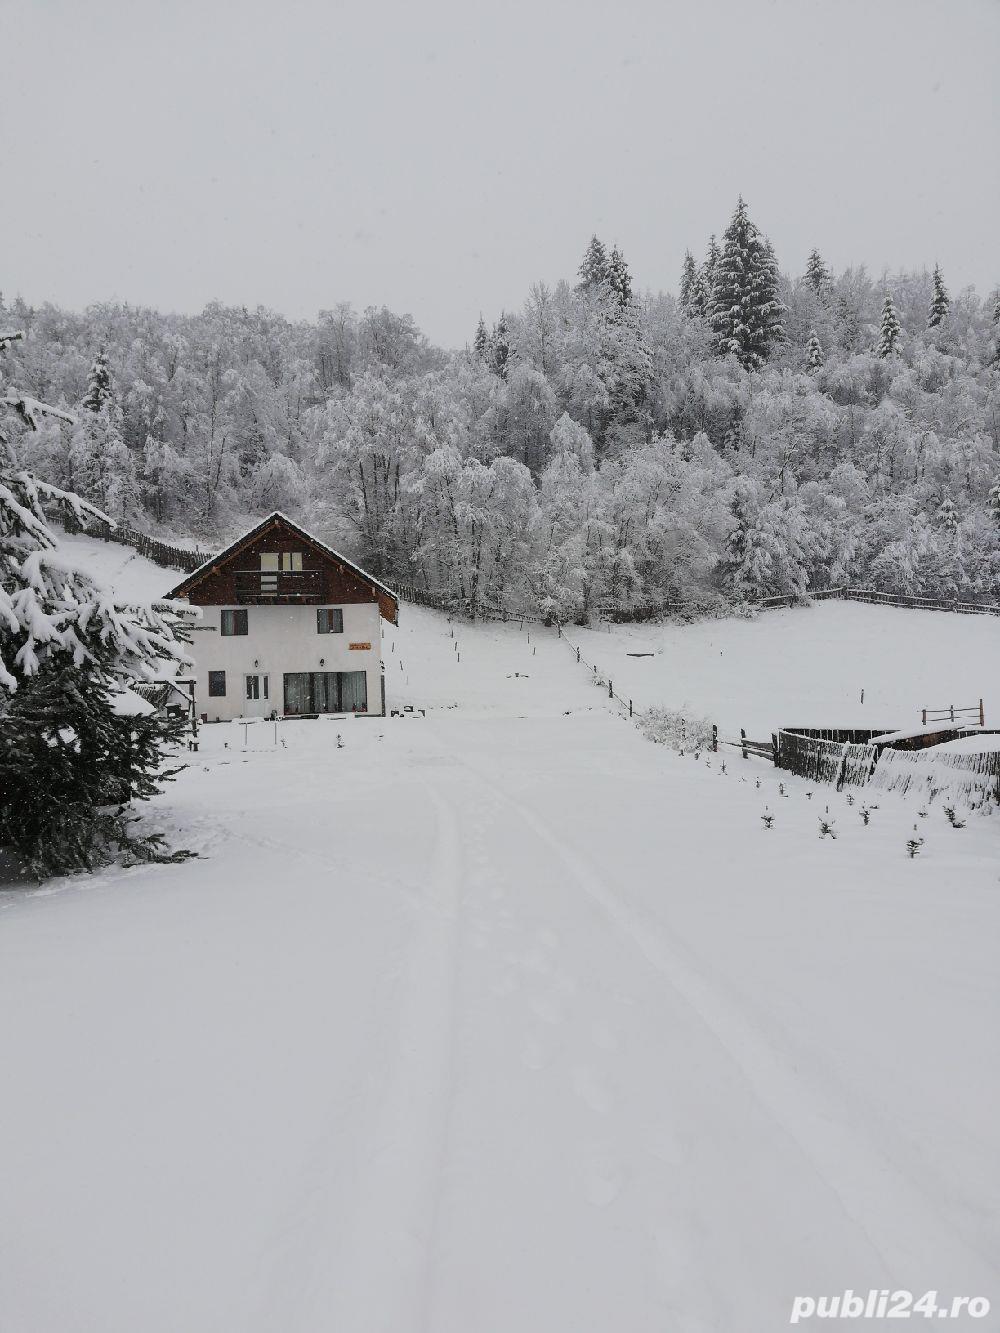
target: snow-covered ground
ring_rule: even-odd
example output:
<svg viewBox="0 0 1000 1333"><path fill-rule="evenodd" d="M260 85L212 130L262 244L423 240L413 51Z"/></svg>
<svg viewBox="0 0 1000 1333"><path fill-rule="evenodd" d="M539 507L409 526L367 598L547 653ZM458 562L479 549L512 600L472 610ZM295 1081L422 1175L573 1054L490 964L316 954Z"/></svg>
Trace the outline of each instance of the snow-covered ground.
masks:
<svg viewBox="0 0 1000 1333"><path fill-rule="evenodd" d="M987 1328L1000 1306L1000 1084L997 1067L1000 817L973 817L958 831L938 811L884 796L864 824L863 799L816 788L734 753L680 757L644 741L550 631L448 624L444 617L407 606L385 645L389 704L412 703L428 716L206 727L202 748L151 816L203 858L183 865L114 872L0 894L0 1069L0 1327L20 1333L272 1333L416 1333L770 1333L787 1325L793 1297L886 1287L992 1298L990 1320L949 1319L947 1328ZM874 724L895 723L934 677L896 646L911 613L835 605L734 625L743 656L730 723L770 728L779 709L825 716L837 678L832 665L783 694L798 628L854 611L867 615L875 647L851 623L873 680L900 677ZM660 683L645 701L715 713L726 679L682 644L711 634L703 627L651 630L689 672L670 695L667 661L653 659ZM972 662L982 621L939 616L931 640L951 638L957 687L987 678L996 654ZM771 625L772 671L759 641L738 637ZM820 816L833 820L837 838L819 838Z"/></svg>
<svg viewBox="0 0 1000 1333"><path fill-rule="evenodd" d="M750 735L766 738L777 726L839 726L913 728L921 723L921 709L972 705L984 698L987 724L1000 725L1000 692L997 667L1000 662L1000 617L912 610L836 600L762 613L753 619L727 618L686 626L649 624L587 630L569 627L566 634L582 648L582 655L613 679L616 692L645 708L652 704L704 714L730 732L744 726Z"/></svg>

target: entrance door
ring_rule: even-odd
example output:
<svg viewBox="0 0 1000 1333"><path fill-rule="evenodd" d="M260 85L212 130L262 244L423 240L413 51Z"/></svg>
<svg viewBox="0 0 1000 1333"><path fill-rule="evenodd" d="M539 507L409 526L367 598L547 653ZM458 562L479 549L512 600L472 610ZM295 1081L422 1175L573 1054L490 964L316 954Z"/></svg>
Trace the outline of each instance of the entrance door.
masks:
<svg viewBox="0 0 1000 1333"><path fill-rule="evenodd" d="M245 678L245 690L244 715L265 717L269 715L272 710L269 695L269 676L265 674L247 674Z"/></svg>

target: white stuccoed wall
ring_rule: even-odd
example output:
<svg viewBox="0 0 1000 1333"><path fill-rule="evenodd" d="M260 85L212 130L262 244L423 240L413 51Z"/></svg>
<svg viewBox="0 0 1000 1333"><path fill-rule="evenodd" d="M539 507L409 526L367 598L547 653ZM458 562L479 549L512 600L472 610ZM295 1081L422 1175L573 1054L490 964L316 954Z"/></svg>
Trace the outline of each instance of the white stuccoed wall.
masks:
<svg viewBox="0 0 1000 1333"><path fill-rule="evenodd" d="M342 605L344 631L341 635L317 633L317 606L248 606L248 635L223 637L221 633L221 611L237 607L201 606L202 617L188 650L195 660L197 711L212 721L224 721L250 714L267 716L274 708L280 717L284 710L284 673L326 671L366 671L368 714L381 714L381 620L377 602ZM246 701L244 677L250 673L270 676L270 699L255 706ZM226 697L208 697L208 671L225 670L227 690ZM350 642L370 642L371 650L350 650Z"/></svg>

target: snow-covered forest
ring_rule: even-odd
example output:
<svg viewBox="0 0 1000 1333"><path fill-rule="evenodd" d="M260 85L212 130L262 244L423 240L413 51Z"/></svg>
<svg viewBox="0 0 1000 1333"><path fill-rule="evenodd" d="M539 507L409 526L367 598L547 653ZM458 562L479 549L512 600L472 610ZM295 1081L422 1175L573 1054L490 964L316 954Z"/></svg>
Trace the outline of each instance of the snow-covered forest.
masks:
<svg viewBox="0 0 1000 1333"><path fill-rule="evenodd" d="M572 279L532 286L520 310L488 312L460 351L433 347L410 316L341 304L321 311L315 323L291 322L274 312L210 305L196 317L104 304L79 313L0 299L0 325L28 330L11 349L5 370L19 389L77 414L75 427L53 418L15 443L36 475L147 531L217 543L274 507L321 530L377 573L478 607L529 603L583 620L598 607L684 602L698 609L858 581L888 591L971 598L1000 595L1000 297L949 291L942 271L871 276L862 266L833 275L817 249L803 274L782 273L773 249L741 200L717 239L692 238L675 293L650 293L618 248L592 238Z"/></svg>

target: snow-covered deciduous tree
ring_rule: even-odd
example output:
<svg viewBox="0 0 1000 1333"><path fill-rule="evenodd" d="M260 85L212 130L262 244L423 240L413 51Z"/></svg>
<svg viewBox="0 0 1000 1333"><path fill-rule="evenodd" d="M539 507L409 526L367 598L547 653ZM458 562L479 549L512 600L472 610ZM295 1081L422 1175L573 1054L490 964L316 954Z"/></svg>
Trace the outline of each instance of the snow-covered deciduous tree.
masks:
<svg viewBox="0 0 1000 1333"><path fill-rule="evenodd" d="M712 321L720 353L733 355L746 370L758 370L765 364L774 347L784 340L782 317L784 307L779 298L777 265L772 248L750 219L745 201L740 197L732 219L724 235L721 255L715 267L712 301Z"/></svg>
<svg viewBox="0 0 1000 1333"><path fill-rule="evenodd" d="M947 316L950 305L950 296L944 284L939 265L935 264L932 281L933 283L932 296L929 308L927 323L927 328L932 329L940 325Z"/></svg>
<svg viewBox="0 0 1000 1333"><path fill-rule="evenodd" d="M881 358L886 358L894 353L901 330L901 326L891 293L887 292L884 300L879 331L879 336L876 348L876 355Z"/></svg>

